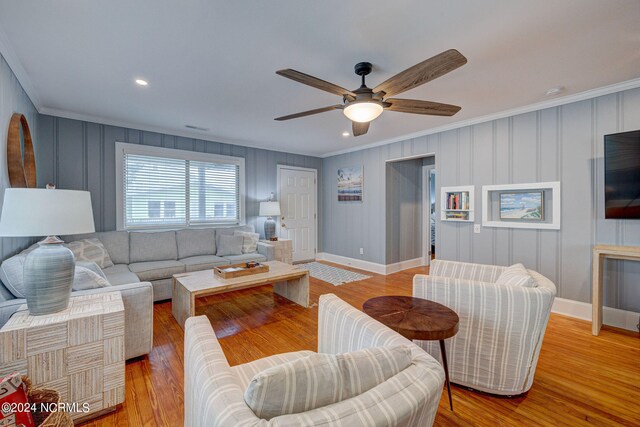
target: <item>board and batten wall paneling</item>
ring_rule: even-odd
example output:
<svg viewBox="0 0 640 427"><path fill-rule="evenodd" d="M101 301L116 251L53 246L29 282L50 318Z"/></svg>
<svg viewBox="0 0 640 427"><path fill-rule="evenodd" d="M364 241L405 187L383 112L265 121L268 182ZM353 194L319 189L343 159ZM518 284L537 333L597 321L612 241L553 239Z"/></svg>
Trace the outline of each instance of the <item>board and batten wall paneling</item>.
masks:
<svg viewBox="0 0 640 427"><path fill-rule="evenodd" d="M321 195L322 159L314 157L253 148L125 128L45 115L39 115L38 135L43 144L36 156L39 162L39 184L50 182L56 183L58 188L87 190L91 192L96 230L101 231L115 230L116 223L115 142L122 142L241 157L245 157L246 189L246 222L255 226L257 232L263 233L264 218L258 217L259 202L267 199L271 192L277 193L277 164L318 169L318 190ZM322 223L321 214L317 222Z"/></svg>
<svg viewBox="0 0 640 427"><path fill-rule="evenodd" d="M323 220L323 250L328 253L384 264L390 264L387 248L391 243L387 234L387 212L384 193L386 169L385 161L406 156L435 153L437 194L442 186L475 185L478 196L483 185L552 181L562 181L562 220L560 231L494 228L483 227L480 234L473 234L473 224L444 222L436 214L437 258L505 265L522 262L529 268L539 271L557 284L559 297L590 303L591 247L597 243L640 246L640 220L604 220L604 185L603 138L605 134L640 129L640 88L626 91L395 143L331 157L324 158ZM605 272L605 306L640 312L640 263L629 261L607 261ZM357 205L337 203L335 174L338 167L359 163L364 164L365 182L363 203ZM481 197L476 197L476 223L481 224ZM440 212L440 198L436 196L436 210ZM359 255L358 248L364 247L364 255Z"/></svg>
<svg viewBox="0 0 640 427"><path fill-rule="evenodd" d="M0 210L4 196L4 189L10 187L6 157L8 128L11 118L14 113L24 114L29 124L36 156L38 155L40 148L39 140L37 136L38 120L38 113L32 102L4 58L0 54L0 163L2 170L0 181ZM0 254L3 259L14 254L34 242L37 238L0 238ZM37 174L39 175L39 166L37 162Z"/></svg>

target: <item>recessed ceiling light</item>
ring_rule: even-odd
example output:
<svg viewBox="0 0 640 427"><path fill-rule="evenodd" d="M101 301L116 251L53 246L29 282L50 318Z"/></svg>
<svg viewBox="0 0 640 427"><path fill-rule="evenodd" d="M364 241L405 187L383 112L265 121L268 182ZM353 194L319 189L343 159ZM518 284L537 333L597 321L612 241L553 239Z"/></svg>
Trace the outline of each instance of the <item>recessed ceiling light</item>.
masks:
<svg viewBox="0 0 640 427"><path fill-rule="evenodd" d="M351 135L350 134L350 133L346 131L342 133L342 136L346 137Z"/></svg>
<svg viewBox="0 0 640 427"><path fill-rule="evenodd" d="M564 91L566 89L562 86L558 86L550 89L545 92L546 97L547 96L551 96L556 95Z"/></svg>
<svg viewBox="0 0 640 427"><path fill-rule="evenodd" d="M141 79L137 79L136 78L135 83L141 86L148 86L148 82L145 80Z"/></svg>

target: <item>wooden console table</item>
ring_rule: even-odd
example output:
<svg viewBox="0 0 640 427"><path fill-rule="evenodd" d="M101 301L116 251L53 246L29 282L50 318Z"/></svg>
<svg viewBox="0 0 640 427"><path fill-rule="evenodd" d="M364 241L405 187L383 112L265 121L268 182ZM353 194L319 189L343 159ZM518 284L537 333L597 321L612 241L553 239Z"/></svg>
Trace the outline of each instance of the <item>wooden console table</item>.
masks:
<svg viewBox="0 0 640 427"><path fill-rule="evenodd" d="M603 319L603 285L602 281L604 261L605 258L640 261L640 246L594 245L593 250L592 283L592 334L596 336L599 335Z"/></svg>

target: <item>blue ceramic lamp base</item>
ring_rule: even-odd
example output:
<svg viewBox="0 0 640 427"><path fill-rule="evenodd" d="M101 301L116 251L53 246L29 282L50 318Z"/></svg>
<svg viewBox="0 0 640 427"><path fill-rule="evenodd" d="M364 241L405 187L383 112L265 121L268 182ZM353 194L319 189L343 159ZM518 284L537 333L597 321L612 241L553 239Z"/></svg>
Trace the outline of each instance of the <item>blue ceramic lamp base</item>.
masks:
<svg viewBox="0 0 640 427"><path fill-rule="evenodd" d="M267 240L269 240L275 237L276 237L276 224L275 220L271 217L267 217L267 219L264 224L264 228L265 238Z"/></svg>
<svg viewBox="0 0 640 427"><path fill-rule="evenodd" d="M44 315L58 312L67 309L73 284L75 269L75 259L73 253L67 248L63 246L62 241L56 238L50 237L39 243L38 248L28 254L25 260L24 269L25 294L29 311L33 315Z"/></svg>

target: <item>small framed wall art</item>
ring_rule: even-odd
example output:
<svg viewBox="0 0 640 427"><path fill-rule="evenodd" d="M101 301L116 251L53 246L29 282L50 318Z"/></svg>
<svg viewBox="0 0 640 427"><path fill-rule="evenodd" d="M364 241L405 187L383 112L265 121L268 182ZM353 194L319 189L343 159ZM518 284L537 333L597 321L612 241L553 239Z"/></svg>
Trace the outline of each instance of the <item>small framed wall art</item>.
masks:
<svg viewBox="0 0 640 427"><path fill-rule="evenodd" d="M344 167L337 169L337 180L338 202L361 202L363 197L363 168L362 164L357 166Z"/></svg>

